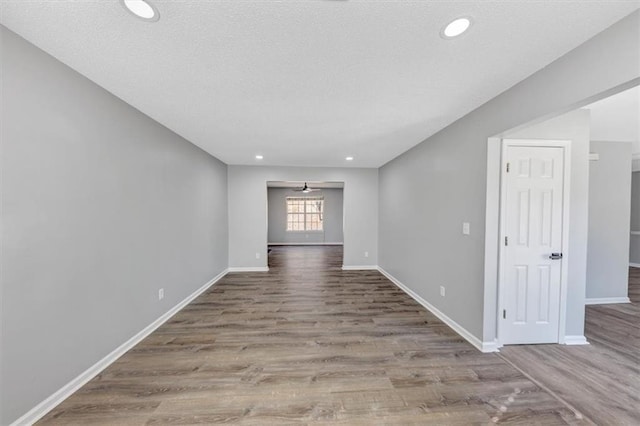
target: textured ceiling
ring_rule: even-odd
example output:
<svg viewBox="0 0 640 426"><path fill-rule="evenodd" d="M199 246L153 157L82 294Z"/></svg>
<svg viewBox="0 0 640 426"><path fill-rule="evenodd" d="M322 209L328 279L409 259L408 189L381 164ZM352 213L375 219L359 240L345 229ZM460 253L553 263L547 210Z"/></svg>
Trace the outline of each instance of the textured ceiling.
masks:
<svg viewBox="0 0 640 426"><path fill-rule="evenodd" d="M379 167L640 7L640 1L511 0L463 1L358 0L152 1L162 14L159 22L149 23L136 19L124 10L118 0L57 1L1 1L1 23L146 114L228 164L256 164L255 154L264 154L263 165ZM438 37L442 25L460 15L471 15L476 22L469 32L451 41ZM352 154L356 159L348 164L343 158Z"/></svg>

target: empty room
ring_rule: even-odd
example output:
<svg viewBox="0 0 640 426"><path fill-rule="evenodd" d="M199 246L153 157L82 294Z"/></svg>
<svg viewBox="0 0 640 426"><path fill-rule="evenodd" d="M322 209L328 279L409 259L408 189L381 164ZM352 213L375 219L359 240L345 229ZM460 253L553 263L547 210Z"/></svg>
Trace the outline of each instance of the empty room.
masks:
<svg viewBox="0 0 640 426"><path fill-rule="evenodd" d="M0 0L0 425L304 424L387 425L541 424L548 425L638 425L640 419L640 0L547 1L183 0Z"/></svg>

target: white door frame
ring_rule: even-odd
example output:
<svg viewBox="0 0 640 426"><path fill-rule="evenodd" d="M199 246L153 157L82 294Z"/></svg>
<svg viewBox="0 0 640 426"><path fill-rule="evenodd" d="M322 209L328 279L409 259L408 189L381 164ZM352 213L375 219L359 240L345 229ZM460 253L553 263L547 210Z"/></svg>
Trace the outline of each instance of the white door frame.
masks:
<svg viewBox="0 0 640 426"><path fill-rule="evenodd" d="M504 202L506 191L506 154L507 148L512 146L535 147L561 147L564 153L563 206L562 229L562 250L563 256L561 270L560 297L560 307L557 342L561 344L565 343L568 276L568 264L570 260L569 245L570 211L571 142L570 140L502 139L501 144L499 211L500 210L499 228L498 279L498 299L496 315L497 323L497 340L498 346L504 346L501 338L504 334L503 329L503 319L501 314L505 306L503 286L506 282L504 266L505 247L503 243L506 231L506 206Z"/></svg>

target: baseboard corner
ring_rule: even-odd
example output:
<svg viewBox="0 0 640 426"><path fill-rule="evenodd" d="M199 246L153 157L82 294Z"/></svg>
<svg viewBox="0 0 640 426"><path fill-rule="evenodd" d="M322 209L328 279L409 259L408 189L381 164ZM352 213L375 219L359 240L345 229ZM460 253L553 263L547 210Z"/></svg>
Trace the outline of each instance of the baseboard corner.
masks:
<svg viewBox="0 0 640 426"><path fill-rule="evenodd" d="M262 267L230 267L228 268L228 272L266 272L270 271L268 266L264 266Z"/></svg>
<svg viewBox="0 0 640 426"><path fill-rule="evenodd" d="M481 351L484 353L488 353L499 352L499 349L501 346L497 340L498 339L491 341L484 341L482 342Z"/></svg>
<svg viewBox="0 0 640 426"><path fill-rule="evenodd" d="M565 335L563 344L566 345L589 345L589 343L584 335Z"/></svg>
<svg viewBox="0 0 640 426"><path fill-rule="evenodd" d="M370 270L379 270L379 267L376 265L343 265L341 269L345 271Z"/></svg>

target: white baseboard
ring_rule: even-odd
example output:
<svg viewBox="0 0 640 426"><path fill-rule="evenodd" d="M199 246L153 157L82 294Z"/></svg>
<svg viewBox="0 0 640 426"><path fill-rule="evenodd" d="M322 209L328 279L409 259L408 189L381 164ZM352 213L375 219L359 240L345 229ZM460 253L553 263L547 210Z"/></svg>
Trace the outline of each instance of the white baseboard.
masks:
<svg viewBox="0 0 640 426"><path fill-rule="evenodd" d="M640 268L640 263L629 263L629 266L632 267L636 268Z"/></svg>
<svg viewBox="0 0 640 426"><path fill-rule="evenodd" d="M477 348L484 353L499 352L499 348L503 346L498 342L497 338L492 341L488 342L482 341L481 344L481 348Z"/></svg>
<svg viewBox="0 0 640 426"><path fill-rule="evenodd" d="M569 335L565 336L563 344L568 345L587 345L589 344L585 336L583 335Z"/></svg>
<svg viewBox="0 0 640 426"><path fill-rule="evenodd" d="M341 246L344 244L341 242L290 242L274 243L270 242L269 241L268 246L321 246L325 245L332 246Z"/></svg>
<svg viewBox="0 0 640 426"><path fill-rule="evenodd" d="M269 268L267 266L263 267L230 267L228 268L228 272L268 272Z"/></svg>
<svg viewBox="0 0 640 426"><path fill-rule="evenodd" d="M611 297L609 298L587 298L585 301L585 305L592 305L609 304L632 303L628 297Z"/></svg>
<svg viewBox="0 0 640 426"><path fill-rule="evenodd" d="M487 342L483 342L434 306L429 303L382 268L378 267L379 271L392 282L420 304L437 317L480 351L485 353L498 351L499 345L497 341Z"/></svg>
<svg viewBox="0 0 640 426"><path fill-rule="evenodd" d="M343 265L341 269L347 271L352 270L377 270L379 269L377 265Z"/></svg>
<svg viewBox="0 0 640 426"><path fill-rule="evenodd" d="M228 270L226 269L219 274L143 329L99 361L33 408L10 425L17 426L31 425L40 419L57 406L101 372L163 324L197 297L204 292L227 274Z"/></svg>

